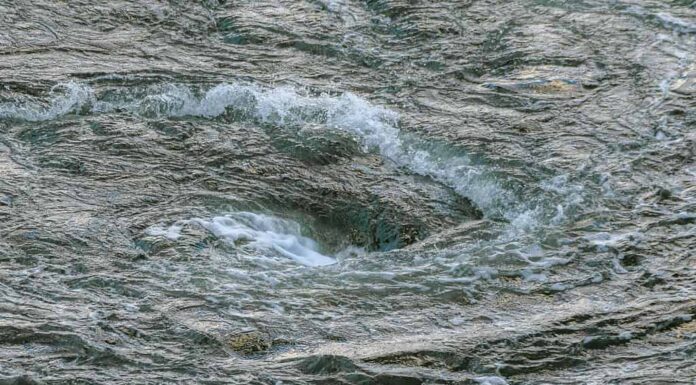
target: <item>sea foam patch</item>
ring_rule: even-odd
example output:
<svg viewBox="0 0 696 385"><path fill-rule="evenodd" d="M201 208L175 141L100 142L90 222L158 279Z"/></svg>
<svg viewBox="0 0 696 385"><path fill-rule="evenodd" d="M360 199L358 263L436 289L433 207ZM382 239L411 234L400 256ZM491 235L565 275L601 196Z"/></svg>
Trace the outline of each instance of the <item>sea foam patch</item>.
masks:
<svg viewBox="0 0 696 385"><path fill-rule="evenodd" d="M182 229L187 226L199 226L205 229L218 238L236 247L253 249L259 252L271 252L307 266L324 266L336 263L335 259L321 253L318 243L312 239L302 235L300 225L293 221L268 215L248 212L237 212L231 214L205 219L196 218L188 220L180 221L166 228L159 226L153 226L146 230L146 234L153 236L161 236L176 241L181 235Z"/></svg>

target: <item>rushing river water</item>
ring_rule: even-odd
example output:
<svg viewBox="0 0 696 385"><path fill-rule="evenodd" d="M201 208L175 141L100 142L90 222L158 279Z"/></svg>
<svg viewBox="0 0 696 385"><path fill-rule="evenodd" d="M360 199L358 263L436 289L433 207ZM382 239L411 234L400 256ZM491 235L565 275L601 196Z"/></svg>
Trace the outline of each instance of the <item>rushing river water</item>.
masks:
<svg viewBox="0 0 696 385"><path fill-rule="evenodd" d="M362 385L463 384L696 384L696 3L692 0L454 0L86 1L0 0L0 384L358 384Z"/></svg>

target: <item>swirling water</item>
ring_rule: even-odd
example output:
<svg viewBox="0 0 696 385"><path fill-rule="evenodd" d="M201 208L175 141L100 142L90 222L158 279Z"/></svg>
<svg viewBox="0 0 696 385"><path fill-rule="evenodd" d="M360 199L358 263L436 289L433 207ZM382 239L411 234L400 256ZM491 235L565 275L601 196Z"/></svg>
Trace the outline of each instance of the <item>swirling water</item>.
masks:
<svg viewBox="0 0 696 385"><path fill-rule="evenodd" d="M0 1L0 384L206 383L215 384L693 384L696 378L696 3L689 0L560 1L556 0L471 1L339 0L264 1L123 1L109 2Z"/></svg>

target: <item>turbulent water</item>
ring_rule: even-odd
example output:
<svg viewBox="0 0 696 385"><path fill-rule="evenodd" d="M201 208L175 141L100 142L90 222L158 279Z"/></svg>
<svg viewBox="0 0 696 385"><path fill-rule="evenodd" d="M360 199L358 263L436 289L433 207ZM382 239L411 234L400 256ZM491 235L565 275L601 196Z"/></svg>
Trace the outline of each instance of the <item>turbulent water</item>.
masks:
<svg viewBox="0 0 696 385"><path fill-rule="evenodd" d="M696 384L696 2L689 0L462 0L86 1L0 1L0 384L385 384Z"/></svg>

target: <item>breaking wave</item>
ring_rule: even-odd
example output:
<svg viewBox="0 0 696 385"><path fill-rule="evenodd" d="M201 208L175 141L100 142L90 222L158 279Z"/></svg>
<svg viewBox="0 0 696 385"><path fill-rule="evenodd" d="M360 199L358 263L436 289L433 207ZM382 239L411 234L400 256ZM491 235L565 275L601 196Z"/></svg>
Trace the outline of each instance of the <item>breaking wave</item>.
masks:
<svg viewBox="0 0 696 385"><path fill-rule="evenodd" d="M332 129L347 132L360 138L365 150L376 149L386 159L417 174L430 177L452 188L459 194L471 200L488 218L506 220L514 231L534 229L549 223L557 224L563 221L569 211L583 202L581 188L564 186L544 187L559 183L558 178L544 182L538 187L557 196L555 200L539 199L531 192L526 197L503 187L489 166L479 163L474 164L466 154L451 155L434 153L422 147L422 140L409 140L409 135L399 130L399 115L393 111L373 104L357 95L347 92L338 95L314 94L307 90L288 87L267 88L252 84L238 83L222 83L202 92L183 85L167 84L136 91L107 92L98 97L90 87L73 82L54 87L47 102L27 101L0 104L0 117L33 121L48 120L72 113L104 113L125 111L150 118L193 116L207 118L214 118L228 114L234 116L283 127L293 127L308 124L320 124ZM65 91L58 95L58 89Z"/></svg>

